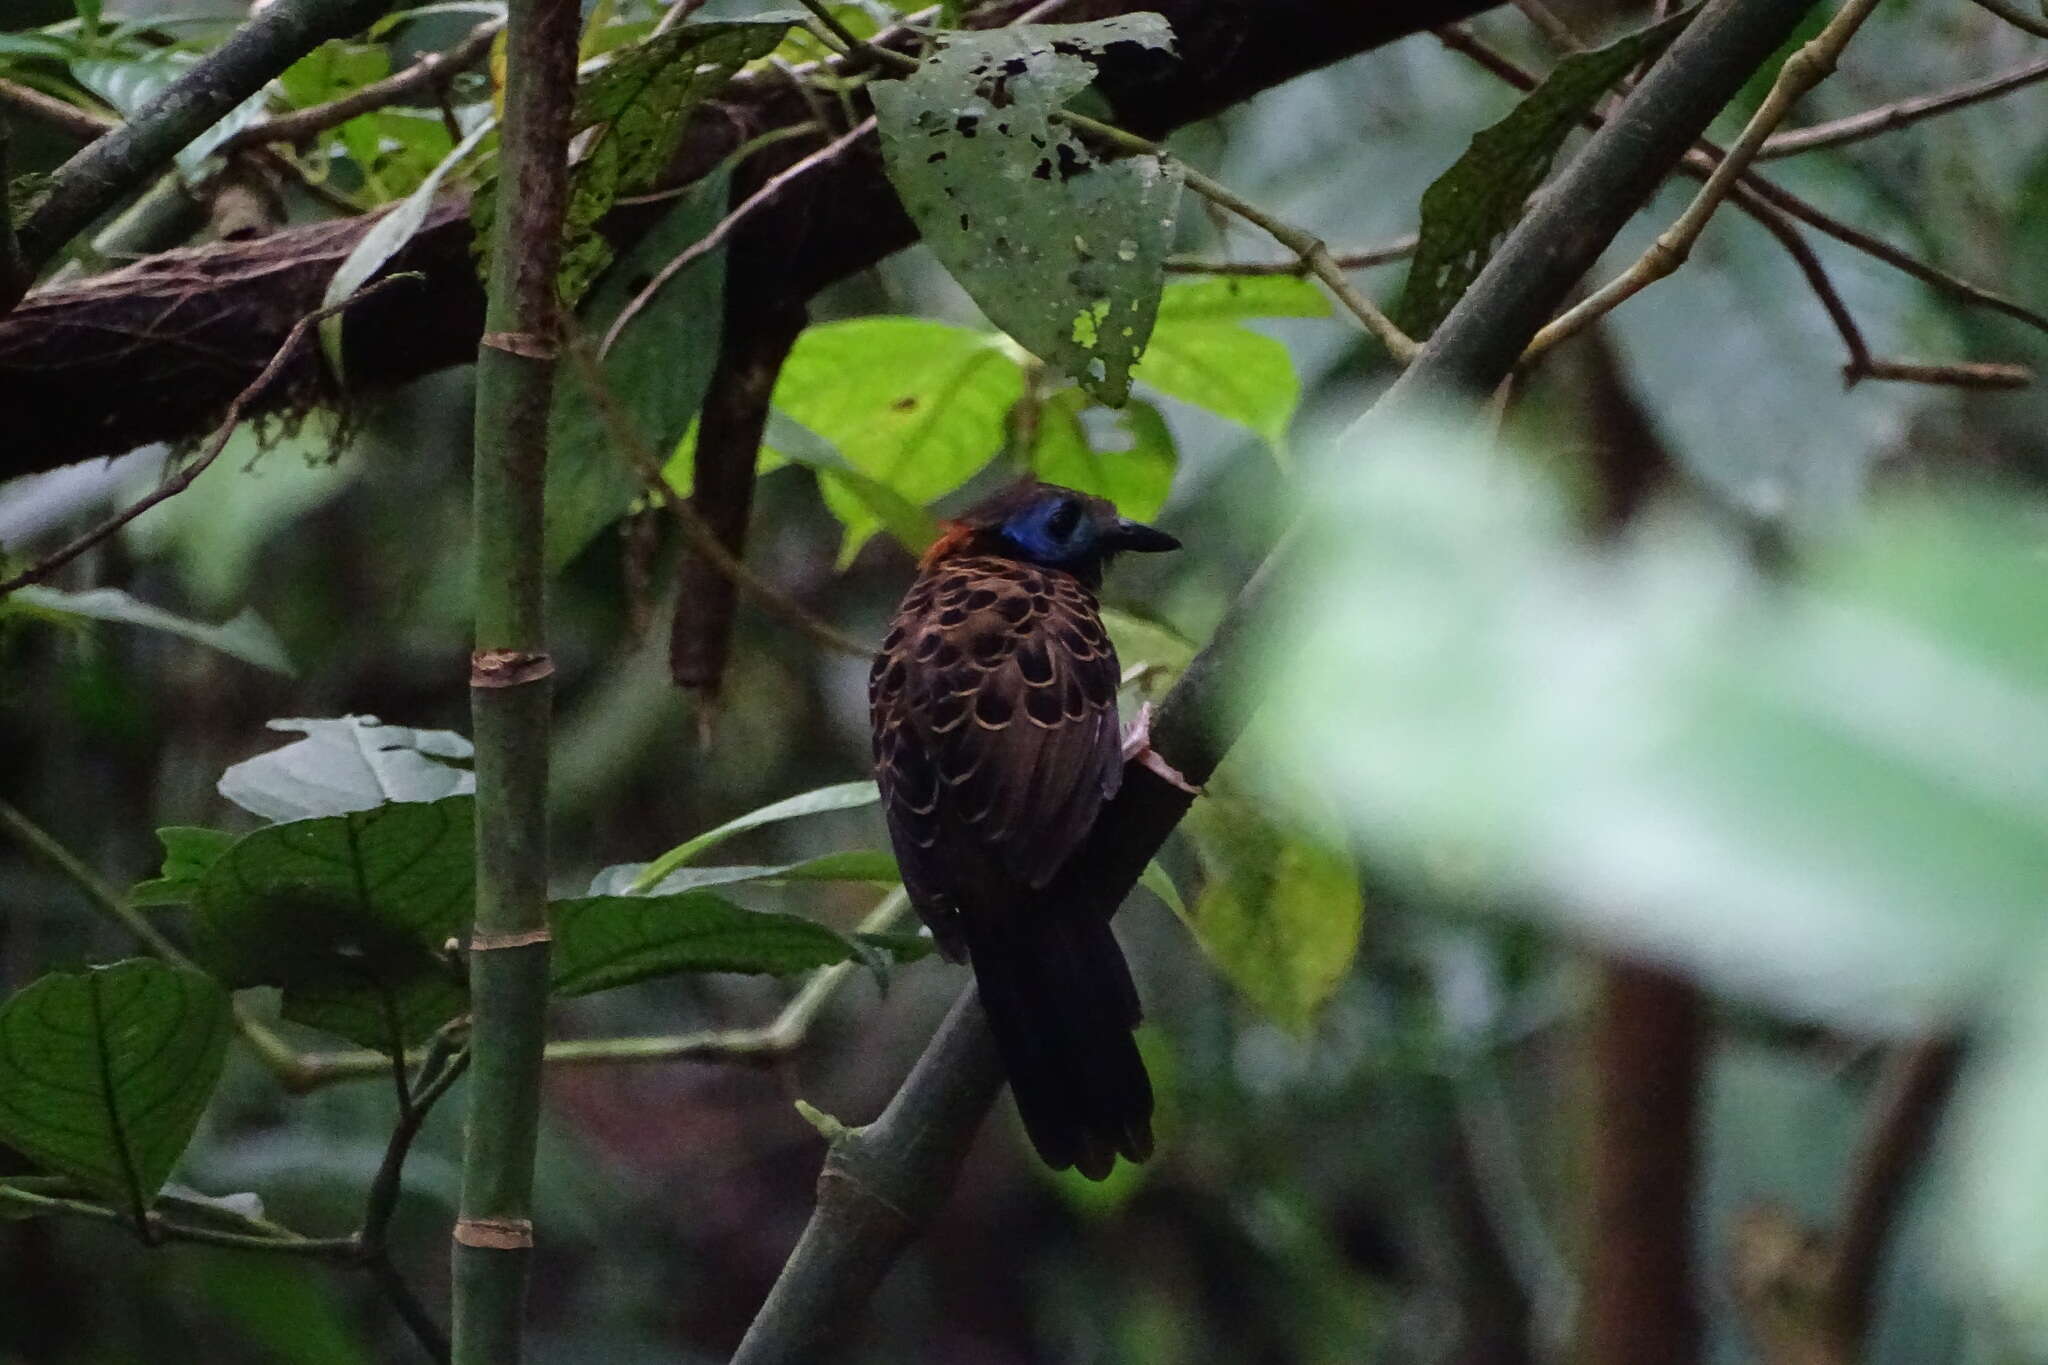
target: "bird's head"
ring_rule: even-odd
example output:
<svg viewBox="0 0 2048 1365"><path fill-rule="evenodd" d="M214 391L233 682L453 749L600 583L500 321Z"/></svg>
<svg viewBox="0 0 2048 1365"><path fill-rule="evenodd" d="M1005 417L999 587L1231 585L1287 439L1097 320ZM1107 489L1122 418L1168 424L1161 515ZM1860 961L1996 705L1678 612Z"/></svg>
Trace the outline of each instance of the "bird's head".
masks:
<svg viewBox="0 0 2048 1365"><path fill-rule="evenodd" d="M1056 485L1026 480L984 500L955 519L924 558L926 566L961 553L993 554L1067 572L1091 586L1099 585L1104 568L1119 552L1155 552L1179 549L1178 539L1151 526L1123 518L1111 502Z"/></svg>

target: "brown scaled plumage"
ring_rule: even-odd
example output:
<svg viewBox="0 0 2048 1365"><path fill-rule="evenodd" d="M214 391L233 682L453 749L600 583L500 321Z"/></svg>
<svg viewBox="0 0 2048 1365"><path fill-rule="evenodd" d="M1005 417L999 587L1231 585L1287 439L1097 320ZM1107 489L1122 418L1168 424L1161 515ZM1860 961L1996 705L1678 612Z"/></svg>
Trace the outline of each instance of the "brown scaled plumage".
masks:
<svg viewBox="0 0 2048 1365"><path fill-rule="evenodd" d="M981 998L1029 1135L1046 1163L1102 1179L1120 1155L1138 1162L1152 1152L1150 1085L1131 1033L1140 1019L1139 998L1103 908L1050 903L1042 895L1120 785L1125 761L1116 708L1120 669L1092 592L1108 562L1121 551L1177 549L1171 536L1120 518L1111 503L1056 486L1026 481L982 503L951 524L925 557L874 663L869 684L876 771L905 888L948 959L973 963Z"/></svg>

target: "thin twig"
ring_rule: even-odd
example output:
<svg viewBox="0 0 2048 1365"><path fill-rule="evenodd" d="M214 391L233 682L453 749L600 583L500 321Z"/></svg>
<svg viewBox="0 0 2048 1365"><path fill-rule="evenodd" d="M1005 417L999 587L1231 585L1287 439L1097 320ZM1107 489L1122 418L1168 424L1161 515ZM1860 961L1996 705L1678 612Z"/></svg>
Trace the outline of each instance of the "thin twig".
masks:
<svg viewBox="0 0 2048 1365"><path fill-rule="evenodd" d="M416 274L401 272L373 282L335 304L327 305L299 319L258 375L232 401L223 419L196 458L186 463L149 494L20 573L0 583L0 598L27 584L38 583L151 508L185 490L214 462L236 429L246 408L259 397L293 356L300 344L317 324L398 283L418 279Z"/></svg>
<svg viewBox="0 0 2048 1365"><path fill-rule="evenodd" d="M1688 207L1629 268L1540 330L1525 351L1525 363L1589 325L1644 289L1676 272L1686 261L1704 229L1769 136L1803 96L1833 72L1839 56L1879 0L1848 0L1816 37L1802 46L1785 62L1764 101Z"/></svg>
<svg viewBox="0 0 2048 1365"><path fill-rule="evenodd" d="M1755 160L1764 161L1846 144L1873 137L2008 93L2048 77L2048 57L1962 86L1897 101L1850 116L1771 136L1758 151Z"/></svg>
<svg viewBox="0 0 2048 1365"><path fill-rule="evenodd" d="M354 1237L310 1238L295 1235L279 1236L275 1231L237 1232L171 1221L156 1213L146 1215L150 1236L157 1242L188 1242L239 1250L261 1251L345 1263L357 1254ZM134 1229L134 1221L128 1212L88 1201L47 1196L0 1182L0 1205L36 1214L70 1216ZM219 1210L213 1216L230 1216ZM276 1224L265 1224L266 1229L275 1229Z"/></svg>
<svg viewBox="0 0 2048 1365"><path fill-rule="evenodd" d="M2007 387L2022 381L2019 368L1968 364L1918 366L1871 360L1860 334L1813 253L1785 219L1794 218L1936 287L2048 330L2048 319L2010 300L1930 266L1842 222L1752 171L1742 178L1729 200L1784 243L1842 335L1850 354L1849 378L1910 378L1916 382L1952 384L1967 387ZM1537 77L1479 39L1462 25L1432 31L1446 47L1465 56L1509 85L1526 92L1537 87ZM1682 173L1703 181L1711 175L1724 151L1701 139L1678 166ZM1581 122L1592 130L1605 126L1606 117L1590 111ZM1984 370L2002 371L1999 377L1985 376Z"/></svg>
<svg viewBox="0 0 2048 1365"><path fill-rule="evenodd" d="M613 441L639 471L649 490L657 490L691 546L761 605L825 647L857 658L871 657L872 647L819 619L783 591L759 576L728 550L687 499L676 495L662 472L662 464L623 409L596 358L580 338L571 340L568 351L572 366Z"/></svg>
<svg viewBox="0 0 2048 1365"><path fill-rule="evenodd" d="M804 1046L815 1017L858 969L855 963L842 963L817 970L768 1024L658 1036L567 1040L548 1043L543 1060L550 1066L639 1064L687 1061L765 1068L777 1065ZM304 1060L309 1089L379 1075L387 1064L383 1053L366 1050L310 1055ZM886 896L858 925L858 933L886 932L901 921L909 905L900 888Z"/></svg>
<svg viewBox="0 0 2048 1365"><path fill-rule="evenodd" d="M173 965L197 971L199 967L146 916L129 904L86 863L12 804L0 799L0 827L78 888L96 912L137 939L157 957ZM288 1088L296 1085L304 1070L304 1062L294 1050L238 1002L232 1007L237 1028L269 1070Z"/></svg>
<svg viewBox="0 0 2048 1365"><path fill-rule="evenodd" d="M684 21L697 11L704 7L708 0L675 0L657 23L651 36L658 36L669 31Z"/></svg>
<svg viewBox="0 0 2048 1365"><path fill-rule="evenodd" d="M371 83L330 102L294 111L244 127L222 142L219 151L223 155L270 144L300 142L371 111L402 103L416 94L435 90L485 57L504 24L493 20L477 25L467 36L445 51L426 54L407 69Z"/></svg>
<svg viewBox="0 0 2048 1365"><path fill-rule="evenodd" d="M1164 268L1167 272L1227 276L1299 276L1311 273L1308 263L1300 257L1271 261L1234 261L1184 255L1167 258ZM1332 260L1339 269L1349 271L1368 269L1399 261L1412 256L1419 242L1419 234L1410 234L1379 247L1347 252L1332 252Z"/></svg>
<svg viewBox="0 0 2048 1365"><path fill-rule="evenodd" d="M2048 19L2030 14L2019 6L2006 0L1974 0L1980 7L2008 23L2036 37L2048 38Z"/></svg>
<svg viewBox="0 0 2048 1365"><path fill-rule="evenodd" d="M68 102L16 81L0 79L0 103L12 108L42 124L83 141L92 141L119 125L118 120Z"/></svg>
<svg viewBox="0 0 2048 1365"><path fill-rule="evenodd" d="M363 1224L356 1237L359 1264L378 1285L425 1352L436 1362L447 1362L452 1352L448 1336L397 1270L389 1249L389 1227L397 1206L406 1159L430 1111L468 1068L469 1051L455 1042L456 1029L444 1028L431 1044L409 1096L402 1100L397 1122L367 1196Z"/></svg>
<svg viewBox="0 0 2048 1365"><path fill-rule="evenodd" d="M608 355L624 328L675 275L723 243L733 230L754 212L772 201L791 183L842 154L875 129L878 121L872 114L839 137L771 177L704 235L663 266L630 300L607 329L597 349L600 360Z"/></svg>
<svg viewBox="0 0 2048 1365"><path fill-rule="evenodd" d="M1251 222L1293 253L1345 308L1384 346L1397 363L1406 364L1419 350L1418 344L1402 332L1382 310L1352 284L1323 241L1314 234L1280 220L1183 161L1179 164L1186 186L1209 201ZM1163 161L1176 160L1159 144L1077 113L1061 110L1055 115L1060 121L1125 151L1155 156Z"/></svg>

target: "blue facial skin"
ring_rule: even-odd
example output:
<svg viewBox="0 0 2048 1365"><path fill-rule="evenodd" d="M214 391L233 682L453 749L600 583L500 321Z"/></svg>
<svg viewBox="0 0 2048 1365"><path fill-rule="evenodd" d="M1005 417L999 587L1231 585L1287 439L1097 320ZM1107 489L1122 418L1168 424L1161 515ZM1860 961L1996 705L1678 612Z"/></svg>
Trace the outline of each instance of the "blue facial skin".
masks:
<svg viewBox="0 0 2048 1365"><path fill-rule="evenodd" d="M1067 498L1055 498L1034 504L1012 515L1000 528L1002 536L1016 551L1019 558L1050 568L1073 571L1099 562L1107 548L1101 542L1100 529L1085 507Z"/></svg>

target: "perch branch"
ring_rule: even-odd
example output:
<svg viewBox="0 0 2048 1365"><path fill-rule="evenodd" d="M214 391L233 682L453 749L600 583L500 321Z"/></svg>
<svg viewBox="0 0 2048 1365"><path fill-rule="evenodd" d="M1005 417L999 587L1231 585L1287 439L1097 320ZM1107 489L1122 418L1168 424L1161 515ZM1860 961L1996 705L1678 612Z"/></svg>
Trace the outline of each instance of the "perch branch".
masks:
<svg viewBox="0 0 2048 1365"><path fill-rule="evenodd" d="M1560 178L1558 191L1526 216L1373 412L1383 418L1428 393L1488 391L1511 372L1523 347L1716 112L1790 33L1800 14L1777 0L1712 0ZM1001 1082L991 1040L969 989L963 995L878 1123L840 1135L827 1159L818 1207L734 1359L736 1365L767 1365L823 1359L822 1346L845 1331L896 1255L937 1209ZM1253 704L1248 685L1269 648L1269 626L1298 542L1291 533L1276 547L1227 612L1217 633L1163 700L1151 730L1153 748L1193 784L1204 782L1243 729ZM1079 851L1047 887L1047 894L1111 910L1122 901L1192 800L1141 765L1132 764ZM834 1158L847 1147L854 1172Z"/></svg>

